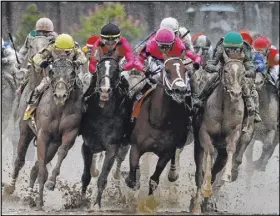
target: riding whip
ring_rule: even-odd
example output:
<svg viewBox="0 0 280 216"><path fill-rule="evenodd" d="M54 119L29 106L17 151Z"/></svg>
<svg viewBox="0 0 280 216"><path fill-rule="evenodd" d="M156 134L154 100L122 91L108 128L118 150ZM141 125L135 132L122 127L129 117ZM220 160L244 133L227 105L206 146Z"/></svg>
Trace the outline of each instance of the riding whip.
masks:
<svg viewBox="0 0 280 216"><path fill-rule="evenodd" d="M181 37L182 39L188 34L190 33L190 30L189 30L182 36Z"/></svg>
<svg viewBox="0 0 280 216"><path fill-rule="evenodd" d="M137 45L133 50L133 52L145 42L154 34L157 32L155 31L154 31L146 37L139 45L138 43L138 47Z"/></svg>
<svg viewBox="0 0 280 216"><path fill-rule="evenodd" d="M9 35L10 40L13 46L14 52L15 50L16 59L18 64L21 64L18 58L17 54L13 40L11 33L8 33Z"/></svg>

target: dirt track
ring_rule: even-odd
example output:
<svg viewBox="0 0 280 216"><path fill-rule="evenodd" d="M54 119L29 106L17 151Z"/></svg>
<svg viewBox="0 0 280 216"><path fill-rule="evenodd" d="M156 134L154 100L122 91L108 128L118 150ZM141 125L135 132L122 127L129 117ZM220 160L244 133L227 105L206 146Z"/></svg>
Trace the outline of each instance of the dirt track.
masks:
<svg viewBox="0 0 280 216"><path fill-rule="evenodd" d="M4 197L2 209L2 214L6 215L13 214L108 214L112 214L116 215L128 213L128 209L133 207L133 201L125 205L119 201L116 191L112 185L114 185L112 181L108 181L108 184L103 195L103 211L93 212L88 213L88 209L76 209L64 210L64 204L74 203L70 200L74 197L68 194L77 194L80 189L80 180L82 173L83 165L81 153L81 137L79 137L63 163L61 170L61 174L58 178L59 180L58 189L52 192L45 190L45 204L44 208L45 212L39 212L23 205L19 198L27 194L24 190L28 184L28 180L31 167L31 163L27 162L25 166L20 173L16 190L11 201ZM279 214L279 144L269 162L266 173L255 173L252 180L250 189L246 183L246 174L243 166L239 179L235 182L224 186L217 198L217 209L225 214L229 213L236 214ZM194 178L193 146L192 144L185 148L181 155L180 164L182 166L179 180L175 183L168 182L166 172L166 168L161 177L159 188L155 195L158 205L157 212L161 214L189 214L189 205L191 197L195 187ZM10 154L12 150L10 141L3 140L2 163L2 181L7 183L11 165L10 164ZM143 173L141 179L140 199L146 198L148 183L147 174ZM122 192L131 198L131 192L126 189L123 180L120 184ZM152 156L149 177L155 169L156 156ZM259 157L261 144L258 141L255 151L254 158ZM128 156L124 163L123 170L128 170ZM96 180L92 180L91 185L95 187ZM66 184L71 188L67 193ZM52 162L52 166L56 161L56 156ZM73 189L75 182L77 187ZM90 195L94 199L96 195ZM110 174L109 179L112 179Z"/></svg>

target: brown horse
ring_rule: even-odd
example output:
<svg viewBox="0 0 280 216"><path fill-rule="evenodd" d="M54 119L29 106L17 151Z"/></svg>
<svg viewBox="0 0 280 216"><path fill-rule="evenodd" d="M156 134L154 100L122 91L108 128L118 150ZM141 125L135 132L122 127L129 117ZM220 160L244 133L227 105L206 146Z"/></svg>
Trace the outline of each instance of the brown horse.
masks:
<svg viewBox="0 0 280 216"><path fill-rule="evenodd" d="M224 52L225 63L220 76L220 82L216 88L207 100L202 114L193 121L195 145L194 155L196 166L196 177L195 177L197 189L196 197L193 198L191 202L191 208L192 212L200 213L201 209L202 197L210 197L212 194L212 184L216 178L216 174L222 170L225 167L222 179L224 181L230 182L232 175L232 169L234 162L233 156L236 150L236 147L240 139L243 119L244 119L244 102L242 98L242 81L244 78L245 70L242 61L228 58ZM216 149L218 154L212 170L212 163L214 156L215 150Z"/></svg>
<svg viewBox="0 0 280 216"><path fill-rule="evenodd" d="M185 81L185 68L181 59L176 57L169 58L165 57L164 67L161 73L156 87L148 98L143 103L141 109L131 136L130 165L130 171L125 180L128 187L135 189L139 189L140 185L138 176L136 177L139 167L139 161L142 155L147 152L153 152L159 157L154 174L150 177L149 188L149 195L151 195L158 185L160 176L166 165L170 159L175 163L175 151L178 144L185 143L187 134L187 127L186 120L189 114L186 110L184 102L187 91L187 87ZM175 181L178 177L175 175L169 175L169 181Z"/></svg>
<svg viewBox="0 0 280 216"><path fill-rule="evenodd" d="M37 160L31 171L29 189L31 194L37 177L38 175L39 187L39 197L37 206L40 210L43 205L43 195L44 185L48 177L48 173L46 166L53 158L58 150L58 160L56 165L52 172L52 175L46 185L49 190L54 190L56 182L56 178L59 174L61 165L69 150L73 145L78 133L83 110L82 95L82 90L77 86L76 82L77 76L71 61L66 59L57 59L52 64L52 68L49 74L51 81L50 87L45 91L41 99L35 112L35 117L27 120L20 119L20 138L18 144L18 154L16 159L11 182L9 185L5 185L4 192L11 194L15 191L15 185L20 169L23 168L26 151L32 139L36 136L37 148Z"/></svg>
<svg viewBox="0 0 280 216"><path fill-rule="evenodd" d="M255 134L253 139L246 153L246 158L248 163L251 168L254 168L259 171L265 171L267 164L273 153L275 148L279 142L279 98L277 94L277 88L271 83L266 75L262 73L257 73L256 75L255 82L256 88L258 92L259 96L260 104L260 114L262 118L262 122L256 125ZM263 144L261 156L258 160L254 162L254 166L252 166L252 157L255 140L260 140Z"/></svg>

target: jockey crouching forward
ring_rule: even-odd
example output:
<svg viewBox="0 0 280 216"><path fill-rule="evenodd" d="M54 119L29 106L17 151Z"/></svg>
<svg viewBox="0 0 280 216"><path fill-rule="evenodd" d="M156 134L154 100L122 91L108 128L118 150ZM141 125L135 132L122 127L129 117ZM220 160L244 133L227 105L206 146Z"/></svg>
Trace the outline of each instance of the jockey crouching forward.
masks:
<svg viewBox="0 0 280 216"><path fill-rule="evenodd" d="M90 59L89 68L89 72L93 75L89 89L85 96L91 93L96 77L96 67L98 63L104 55L117 57L118 61L125 57L126 63L122 67L123 70L130 70L134 68L135 62L135 57L132 51L130 44L125 37L121 36L121 32L118 26L114 24L110 23L102 27L100 34L100 36L95 43L92 48ZM121 79L122 84L128 86L127 80L123 76Z"/></svg>
<svg viewBox="0 0 280 216"><path fill-rule="evenodd" d="M163 68L163 55L166 55L168 57L179 57L183 59L188 58L194 61L194 67L196 70L199 69L201 62L201 56L197 55L190 50L187 50L179 36L176 37L173 30L169 28L160 28L156 33L155 37L150 39L145 46L141 52L137 57L138 59L136 62L137 65L134 67L139 70L144 72L147 77L151 74L150 73L144 64L144 61L150 56L155 59L161 62ZM149 83L146 84L136 97L137 98L141 98L142 95L151 87ZM188 82L189 77L186 72L186 84L190 92L190 88L189 81ZM153 78L159 77L159 74L153 74L152 73Z"/></svg>
<svg viewBox="0 0 280 216"><path fill-rule="evenodd" d="M47 47L38 53L34 55L31 59L31 63L34 67L36 72L41 73L42 69L47 68L49 64L55 60L63 57L68 59L73 62L74 67L78 68L81 65L85 64L88 61L85 55L75 42L71 36L67 34L60 34L55 41L50 43ZM42 80L40 84L36 87L32 94L28 104L27 111L32 108L36 107L37 102L41 94L45 91L49 84L49 77L45 76Z"/></svg>
<svg viewBox="0 0 280 216"><path fill-rule="evenodd" d="M223 55L224 51L229 58L237 58L243 61L246 72L245 77L242 88L243 94L243 98L249 115L255 114L256 118L255 107L252 93L251 92L254 81L253 80L255 76L255 68L252 59L252 51L250 45L243 41L242 36L237 32L230 32L225 35L225 37L220 39L214 51L213 60L208 61L204 71L215 74L208 81L198 97L194 97L194 106L200 108L202 107L204 102L212 92L215 88L218 83L219 79L219 71L223 66L225 62Z"/></svg>
<svg viewBox="0 0 280 216"><path fill-rule="evenodd" d="M28 70L29 66L32 65L28 62L28 59L35 55L38 50L35 49L36 45L35 43L39 43L39 41L46 40L50 42L55 40L57 36L57 32L54 32L54 26L52 21L48 18L42 18L38 19L35 26L35 30L32 30L27 36L23 45L19 51L18 57L20 62L15 65L16 69L25 73L24 81L22 82L17 91L19 93L23 90L23 86L27 83L29 77Z"/></svg>

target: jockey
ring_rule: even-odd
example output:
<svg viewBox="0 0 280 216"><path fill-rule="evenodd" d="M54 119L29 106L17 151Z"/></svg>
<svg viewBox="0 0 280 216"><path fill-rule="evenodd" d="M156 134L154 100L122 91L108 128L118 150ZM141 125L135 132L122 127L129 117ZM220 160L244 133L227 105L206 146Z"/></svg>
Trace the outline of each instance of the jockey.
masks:
<svg viewBox="0 0 280 216"><path fill-rule="evenodd" d="M209 79L201 92L199 96L194 96L194 106L199 108L202 107L203 103L215 87L218 82L219 78L219 71L221 67L219 63L223 65L225 62L223 55L224 51L229 58L234 58L238 56L242 58L246 71L245 78L255 78L255 68L252 59L252 51L250 46L248 43L244 42L240 33L232 31L227 33L224 38L220 39L214 51L213 60L209 60L204 70L210 73L214 73L214 75ZM250 86L244 83L242 90L245 103L247 109L250 114L255 113L255 121L261 118L259 116L255 111L254 106L254 102L253 98L251 94Z"/></svg>
<svg viewBox="0 0 280 216"><path fill-rule="evenodd" d="M190 50L186 50L185 46L180 38L175 36L173 29L169 28L160 28L156 33L155 37L150 39L145 46L142 51L137 57L139 59L135 62L139 65L135 65L135 69L145 72L146 76L150 74L147 73L147 69L143 64L146 59L151 56L155 59L159 60L163 62L163 55L180 57L183 59L186 57L190 58L191 56L194 63L194 67L197 71L199 69L201 62L201 57L197 55L193 55L193 52ZM137 95L137 98L140 98L150 86L148 82L144 87L139 93L141 95ZM189 78L186 74L186 80Z"/></svg>
<svg viewBox="0 0 280 216"><path fill-rule="evenodd" d="M1 63L4 65L8 65L17 63L16 62L16 58L14 50L13 50L9 44L9 43L4 42L3 38L2 39L1 57Z"/></svg>
<svg viewBox="0 0 280 216"><path fill-rule="evenodd" d="M186 49L188 49L192 51L194 51L193 45L191 40L191 36L190 33L186 33L190 30L188 30L184 27L180 27L179 30L179 35L183 42L184 42Z"/></svg>
<svg viewBox="0 0 280 216"><path fill-rule="evenodd" d="M172 29L174 33L176 36L180 36L179 28L179 24L178 20L172 17L167 17L163 19L162 20L160 24L160 28L168 28ZM137 47L136 52L138 56L142 50L145 46L145 45L147 42L148 41L155 37L156 33L156 31L155 31L145 39L141 45ZM181 36L183 36L182 34Z"/></svg>
<svg viewBox="0 0 280 216"><path fill-rule="evenodd" d="M35 26L35 30L32 30L27 36L23 45L19 51L18 57L19 61L19 64L18 61L15 65L15 66L17 70L20 70L20 68L27 67L27 69L29 68L30 64L28 61L35 53L33 41L35 38L40 40L40 36L42 39L42 37L47 38L48 41L54 41L57 36L57 34L54 30L54 26L52 21L48 18L41 18L39 19L38 19ZM25 82L21 84L17 90L18 94L22 90L23 84L24 86L27 81L29 76L28 72L27 72L24 79L26 80ZM27 66L24 65L27 63Z"/></svg>
<svg viewBox="0 0 280 216"><path fill-rule="evenodd" d="M267 62L266 61L267 65L268 73L271 77L276 85L277 89L279 86L279 51L276 47L272 45L270 40L266 37L260 36L253 41L253 46L254 50L265 58Z"/></svg>
<svg viewBox="0 0 280 216"><path fill-rule="evenodd" d="M99 38L100 37L96 35L92 35L94 36L89 37L87 41L86 46L83 47L82 50L88 58L89 59L91 54L91 50L94 44Z"/></svg>
<svg viewBox="0 0 280 216"><path fill-rule="evenodd" d="M18 69L20 68L22 63L32 57L33 53L31 53L32 45L32 40L36 37L45 37L50 41L55 40L56 36L57 38L57 34L58 33L54 32L54 26L52 21L48 18L40 18L36 23L35 30L31 31L26 38L24 44L19 51L19 53L18 57L21 64L17 64L16 66Z"/></svg>
<svg viewBox="0 0 280 216"><path fill-rule="evenodd" d="M100 36L95 43L92 48L90 59L89 68L89 72L93 74L95 74L96 70L96 66L98 62L102 57L104 54L109 55L118 54L116 55L120 58L117 60L121 60L124 56L125 58L127 63L126 63L122 66L124 70L129 70L133 69L134 65L134 55L132 51L131 46L125 37L121 36L121 33L119 27L114 24L110 23L104 26L101 30Z"/></svg>
<svg viewBox="0 0 280 216"><path fill-rule="evenodd" d="M55 40L51 42L47 47L36 54L29 60L34 67L36 72L40 72L44 69L47 68L50 63L59 58L65 57L72 61L76 68L86 63L87 59L83 52L78 45L70 35L66 34L59 34ZM29 101L28 106L26 112L31 107L36 107L36 103L39 97L44 91L47 87L49 83L49 77L45 76L42 80L41 83L37 86L33 92Z"/></svg>
<svg viewBox="0 0 280 216"><path fill-rule="evenodd" d="M211 42L207 36L203 35L200 35L193 40L194 52L197 54L202 56L202 63L203 69L206 65L207 61L212 59L213 55L213 49L211 43Z"/></svg>

